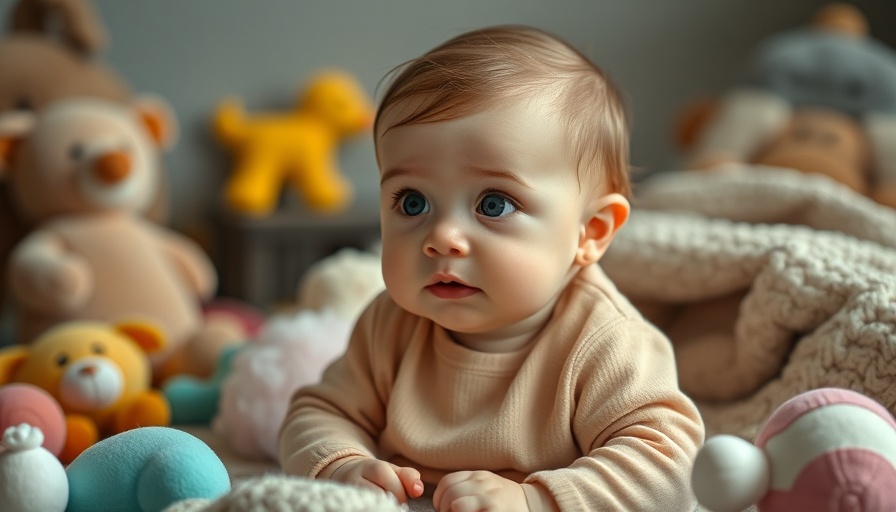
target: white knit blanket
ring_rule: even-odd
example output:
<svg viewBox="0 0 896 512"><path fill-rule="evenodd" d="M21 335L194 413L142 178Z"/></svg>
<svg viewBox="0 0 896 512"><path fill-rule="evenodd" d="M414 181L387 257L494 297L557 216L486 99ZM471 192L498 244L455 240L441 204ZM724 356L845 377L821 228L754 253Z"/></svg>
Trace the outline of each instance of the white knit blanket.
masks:
<svg viewBox="0 0 896 512"><path fill-rule="evenodd" d="M715 173L679 172L653 177L636 190L635 212L600 263L616 284L645 314L670 336L674 344L682 389L698 402L709 434L729 433L752 439L761 423L785 400L812 387L835 386L850 388L874 398L896 414L896 212L871 201L823 177L810 176L782 169L740 166Z"/></svg>

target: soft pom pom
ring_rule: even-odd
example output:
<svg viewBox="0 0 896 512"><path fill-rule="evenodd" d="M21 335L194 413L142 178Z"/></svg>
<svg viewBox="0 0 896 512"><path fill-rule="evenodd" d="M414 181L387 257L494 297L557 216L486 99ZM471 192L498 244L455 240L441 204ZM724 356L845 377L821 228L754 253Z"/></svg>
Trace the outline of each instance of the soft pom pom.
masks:
<svg viewBox="0 0 896 512"><path fill-rule="evenodd" d="M286 414L290 397L297 388L319 382L325 368L346 350L353 322L341 315L327 308L322 311L303 310L293 315L273 316L263 327L256 342L247 346L235 357L231 372L223 381L218 414L212 423L213 430L228 442L235 452L244 457L277 460L277 437L281 423Z"/></svg>
<svg viewBox="0 0 896 512"><path fill-rule="evenodd" d="M769 481L769 470L765 454L749 442L731 435L719 435L709 439L700 450L695 460L692 475L692 487L696 497L701 505L715 512L738 512L750 506L766 493Z"/></svg>
<svg viewBox="0 0 896 512"><path fill-rule="evenodd" d="M6 449L0 456L0 503L4 512L63 512L66 508L69 496L69 486L64 468L55 456L41 446L44 438L40 428L25 424L8 427L5 431L1 443Z"/></svg>
<svg viewBox="0 0 896 512"><path fill-rule="evenodd" d="M394 496L385 493L325 480L313 480L282 475L267 475L247 480L235 485L232 491L215 502L204 500L193 500L176 503L162 512L209 512L227 510L244 510L256 512L277 512L283 510L289 510L295 512L400 512L408 509L398 504Z"/></svg>
<svg viewBox="0 0 896 512"><path fill-rule="evenodd" d="M317 262L307 270L299 286L298 297L298 308L320 310L326 308L333 309L347 318L355 319L372 299L385 289L381 267L381 257L374 252L362 251L351 248L344 248L332 255Z"/></svg>
<svg viewBox="0 0 896 512"><path fill-rule="evenodd" d="M44 441L44 437L40 429L26 424L8 427L5 431L2 440L2 445L7 449L11 451L22 451L34 449L40 447Z"/></svg>

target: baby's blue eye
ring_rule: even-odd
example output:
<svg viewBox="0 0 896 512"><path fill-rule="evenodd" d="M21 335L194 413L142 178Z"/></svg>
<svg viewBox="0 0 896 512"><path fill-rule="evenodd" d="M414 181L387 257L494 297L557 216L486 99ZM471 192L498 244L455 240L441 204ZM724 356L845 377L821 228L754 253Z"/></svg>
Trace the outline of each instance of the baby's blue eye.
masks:
<svg viewBox="0 0 896 512"><path fill-rule="evenodd" d="M429 212L429 205L425 197L421 194L417 192L410 192L405 194L401 200L401 209L404 214L410 216L417 216L421 214Z"/></svg>
<svg viewBox="0 0 896 512"><path fill-rule="evenodd" d="M479 212L484 215L490 217L500 217L509 214L516 210L515 206L506 198L499 194L491 193L484 196L481 201L478 208Z"/></svg>

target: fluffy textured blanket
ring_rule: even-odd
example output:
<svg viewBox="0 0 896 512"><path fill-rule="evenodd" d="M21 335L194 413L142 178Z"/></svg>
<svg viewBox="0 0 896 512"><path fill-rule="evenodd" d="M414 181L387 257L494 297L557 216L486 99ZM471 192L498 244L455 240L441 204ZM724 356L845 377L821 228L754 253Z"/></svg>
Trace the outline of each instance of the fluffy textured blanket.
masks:
<svg viewBox="0 0 896 512"><path fill-rule="evenodd" d="M603 268L625 294L673 340L682 388L699 403L709 434L729 433L752 439L761 424L777 406L801 391L824 386L848 387L874 398L896 413L896 211L879 205L827 179L775 168L740 166L713 173L682 172L659 175L637 188L634 213L602 261Z"/></svg>

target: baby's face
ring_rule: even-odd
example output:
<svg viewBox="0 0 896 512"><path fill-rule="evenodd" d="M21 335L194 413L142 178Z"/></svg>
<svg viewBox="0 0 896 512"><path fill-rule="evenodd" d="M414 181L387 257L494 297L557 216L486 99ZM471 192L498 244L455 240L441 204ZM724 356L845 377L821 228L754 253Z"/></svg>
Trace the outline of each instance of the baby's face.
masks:
<svg viewBox="0 0 896 512"><path fill-rule="evenodd" d="M427 318L454 332L458 340L469 334L479 342L498 341L537 330L549 316L558 294L575 269L574 260L583 223L585 197L577 183L574 155L564 131L548 108L537 102L529 104L504 105L454 120L407 125L391 129L381 136L378 146L381 181L380 205L383 241L383 272L387 289L399 306Z"/></svg>

